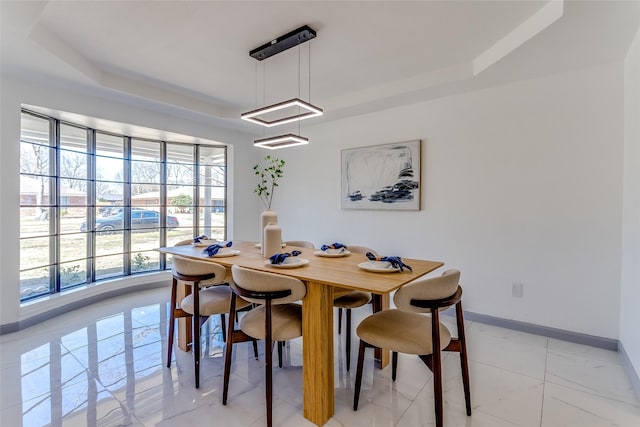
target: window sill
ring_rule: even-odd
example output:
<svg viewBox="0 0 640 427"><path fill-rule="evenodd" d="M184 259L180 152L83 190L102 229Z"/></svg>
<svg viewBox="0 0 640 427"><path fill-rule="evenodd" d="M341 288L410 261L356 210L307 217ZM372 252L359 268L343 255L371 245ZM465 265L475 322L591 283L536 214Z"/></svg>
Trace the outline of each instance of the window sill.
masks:
<svg viewBox="0 0 640 427"><path fill-rule="evenodd" d="M0 325L0 334L8 333L23 329L41 322L73 309L112 297L154 287L170 286L171 271L163 271L143 274L96 283L72 289L64 293L47 296L23 303L20 307L18 321L11 324Z"/></svg>

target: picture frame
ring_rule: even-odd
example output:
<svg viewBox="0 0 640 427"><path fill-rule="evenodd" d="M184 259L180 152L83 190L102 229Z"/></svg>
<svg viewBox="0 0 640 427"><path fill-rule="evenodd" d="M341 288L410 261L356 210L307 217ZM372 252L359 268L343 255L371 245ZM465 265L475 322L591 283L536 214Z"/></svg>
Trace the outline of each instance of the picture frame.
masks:
<svg viewBox="0 0 640 427"><path fill-rule="evenodd" d="M386 210L420 210L421 170L421 140L409 141L346 149L341 150L341 209Z"/></svg>

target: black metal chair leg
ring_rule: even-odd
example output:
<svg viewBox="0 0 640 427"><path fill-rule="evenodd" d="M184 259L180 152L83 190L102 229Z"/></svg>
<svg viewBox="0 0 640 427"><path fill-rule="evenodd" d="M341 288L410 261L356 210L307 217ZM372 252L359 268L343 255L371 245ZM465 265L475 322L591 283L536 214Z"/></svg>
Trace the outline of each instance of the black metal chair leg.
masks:
<svg viewBox="0 0 640 427"><path fill-rule="evenodd" d="M283 360L282 353L283 345L281 341L278 341L277 344L278 354L278 358L279 368L282 368L283 364Z"/></svg>
<svg viewBox="0 0 640 427"><path fill-rule="evenodd" d="M397 368L398 356L398 352L394 352L396 351L392 352L392 381L395 381L397 376Z"/></svg>
<svg viewBox="0 0 640 427"><path fill-rule="evenodd" d="M346 367L347 373L350 369L351 343L351 309L346 309Z"/></svg>
<svg viewBox="0 0 640 427"><path fill-rule="evenodd" d="M458 338L460 341L460 358L462 375L464 392L465 396L466 410L467 415L471 416L470 384L469 381L469 371L466 347L466 340L464 326L463 312L461 302L456 303L456 315L458 334Z"/></svg>
<svg viewBox="0 0 640 427"><path fill-rule="evenodd" d="M435 413L436 427L443 427L443 401L442 378L442 364L440 342L440 330L439 311L436 309L432 311L431 317L432 319L432 344L433 348L432 357L432 367L434 386Z"/></svg>
<svg viewBox="0 0 640 427"><path fill-rule="evenodd" d="M226 343L225 354L224 373L223 382L223 393L222 402L225 406L227 402L230 374L230 369L232 356L233 340L234 322L230 321L228 327L228 335L229 339ZM229 315L232 320L236 312L236 295L232 293L231 298ZM255 339L254 342L255 345Z"/></svg>
<svg viewBox="0 0 640 427"><path fill-rule="evenodd" d="M168 340L167 363L167 368L171 368L172 353L174 337L175 319L175 313L177 286L177 279L174 277L172 281L172 285L170 305L169 322Z"/></svg>
<svg viewBox="0 0 640 427"><path fill-rule="evenodd" d="M195 374L195 388L199 388L200 370L200 328L199 299L199 281L195 281L193 287L194 300L193 331L193 348L192 346L194 360Z"/></svg>
<svg viewBox="0 0 640 427"><path fill-rule="evenodd" d="M353 407L354 411L357 411L358 407L360 390L361 388L362 376L364 356L366 345L364 341L360 340L357 365L355 385Z"/></svg>
<svg viewBox="0 0 640 427"><path fill-rule="evenodd" d="M223 342L226 342L226 327L225 314L223 313L220 314L221 324L221 328L223 340Z"/></svg>
<svg viewBox="0 0 640 427"><path fill-rule="evenodd" d="M342 308L338 308L338 334L341 334L342 320Z"/></svg>
<svg viewBox="0 0 640 427"><path fill-rule="evenodd" d="M265 319L265 357L266 361L265 366L266 392L266 398L267 426L272 427L272 357L273 345L272 341L271 306L271 300L266 300L265 307L266 314Z"/></svg>

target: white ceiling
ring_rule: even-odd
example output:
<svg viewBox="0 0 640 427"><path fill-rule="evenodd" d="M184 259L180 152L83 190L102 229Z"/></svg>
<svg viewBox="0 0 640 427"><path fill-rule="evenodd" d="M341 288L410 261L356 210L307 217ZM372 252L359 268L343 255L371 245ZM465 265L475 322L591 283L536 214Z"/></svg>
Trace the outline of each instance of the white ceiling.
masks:
<svg viewBox="0 0 640 427"><path fill-rule="evenodd" d="M239 114L258 106L299 96L310 100L325 109L326 115L309 121L330 120L380 109L605 62L623 60L639 24L640 1L379 1L375 2L273 1L55 1L45 2L1 0L1 72L26 78L47 79L120 99L153 110L166 111L257 134L257 126L240 121ZM317 31L317 39L258 63L247 54L250 50L306 23Z"/></svg>

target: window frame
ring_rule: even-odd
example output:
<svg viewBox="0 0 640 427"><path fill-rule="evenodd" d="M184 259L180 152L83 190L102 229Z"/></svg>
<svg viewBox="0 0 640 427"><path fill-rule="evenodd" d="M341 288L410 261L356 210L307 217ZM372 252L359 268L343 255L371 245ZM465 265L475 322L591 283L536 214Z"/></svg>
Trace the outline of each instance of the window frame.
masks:
<svg viewBox="0 0 640 427"><path fill-rule="evenodd" d="M159 246L168 246L170 231L176 229L183 235L190 230L192 237L203 234L200 211L222 214L222 226L208 224L211 230L221 231L225 240L228 233L227 218L228 148L225 144L216 145L141 138L81 125L27 109L21 108L20 154L20 179L36 177L44 182L48 180L48 204L43 203L42 194L32 203L23 203L21 188L20 195L20 248L30 239L49 239L48 263L22 265L24 251L20 250L20 304L84 286L145 273L163 271L170 267L170 261L165 254L160 254L148 249L134 248L135 231L150 235L150 241L143 240L138 246L153 243L157 233ZM122 230L115 231L122 234L122 245L119 252L109 252L95 246L99 243L97 224L105 205L98 198L98 185L105 184L122 185L122 201L119 207L114 202L112 208L122 209L123 223ZM150 168L159 168L159 183L154 176L149 183L134 182L131 175L133 162L140 163L140 157L132 154L132 141L140 141L144 147L157 144L159 157ZM222 169L215 174L222 174L224 199L222 212L213 210L214 200L202 200L202 190L199 180L203 167ZM168 217L174 215L179 206L171 204L167 189L181 186L193 188L191 207L187 207L193 225L168 226ZM23 170L23 144L40 145L47 148L48 161L43 174L28 173ZM79 153L86 156L85 176L71 178L61 171L62 154ZM83 257L70 261L61 254L61 241L73 237L74 233L85 233L86 247ZM86 134L86 152L71 150L61 144L61 126L84 130ZM23 227L29 208L48 217L48 233L41 235L23 235ZM63 211L70 207L84 209L86 231L63 231L61 227ZM112 181L97 177L96 165L106 158L122 160L122 181ZM37 137L23 139L23 135L30 131L23 120L25 115L48 122L48 141L37 142ZM70 178L80 180L76 185L85 186L84 205L72 205L69 195L61 195L61 182L68 182ZM123 139L122 159L112 153L106 155L97 151L97 138L101 135ZM134 203L132 189L134 185L159 187L156 204L146 205ZM168 175L167 164L174 165L184 164L190 169L194 179L192 184L176 183ZM159 220L156 225L143 224L135 228L132 223L132 215L137 208L155 212ZM48 268L48 272L33 279L35 292L24 289L23 272ZM200 153L212 149L220 150L221 162L213 164L200 164ZM71 265L84 265L83 279L77 283L65 284L62 279L77 271ZM107 257L122 257L122 264L115 266L116 275L100 267ZM178 154L187 153L185 162L168 159L168 148L181 145ZM44 283L48 274L48 284ZM188 153L193 154L189 160Z"/></svg>

